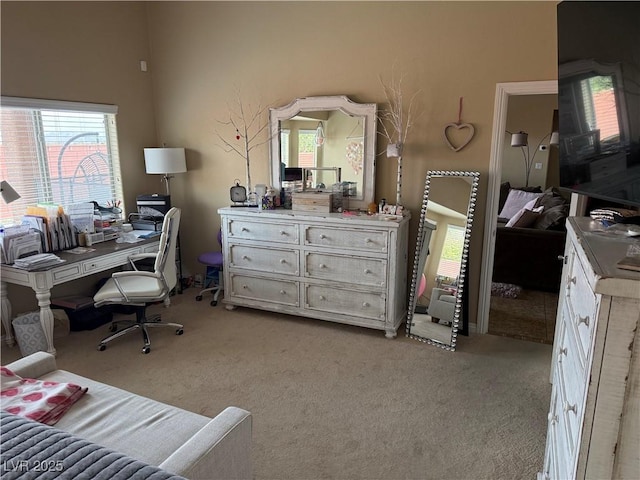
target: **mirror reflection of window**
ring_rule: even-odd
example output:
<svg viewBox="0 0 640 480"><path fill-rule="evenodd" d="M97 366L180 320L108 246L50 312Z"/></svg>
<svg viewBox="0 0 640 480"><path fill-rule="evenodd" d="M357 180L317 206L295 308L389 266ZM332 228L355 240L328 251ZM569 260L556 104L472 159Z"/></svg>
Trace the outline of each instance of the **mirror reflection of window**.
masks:
<svg viewBox="0 0 640 480"><path fill-rule="evenodd" d="M447 225L447 231L440 258L437 270L437 277L439 285L449 285L453 286L457 284L457 278L460 272L463 248L464 244L465 228L453 225Z"/></svg>
<svg viewBox="0 0 640 480"><path fill-rule="evenodd" d="M298 159L297 166L303 168L317 167L317 162L315 138L316 134L315 130L308 130L299 130L298 137Z"/></svg>
<svg viewBox="0 0 640 480"><path fill-rule="evenodd" d="M286 167L291 166L289 162L290 134L290 129L284 129L281 131L280 142L280 159L282 164Z"/></svg>
<svg viewBox="0 0 640 480"><path fill-rule="evenodd" d="M618 120L618 112L613 84L613 77L608 75L604 76L599 75L586 78L580 82L580 90L582 103L584 110L584 118L586 122L587 131L600 130L600 140L602 144L609 142L618 142L620 139L620 132Z"/></svg>

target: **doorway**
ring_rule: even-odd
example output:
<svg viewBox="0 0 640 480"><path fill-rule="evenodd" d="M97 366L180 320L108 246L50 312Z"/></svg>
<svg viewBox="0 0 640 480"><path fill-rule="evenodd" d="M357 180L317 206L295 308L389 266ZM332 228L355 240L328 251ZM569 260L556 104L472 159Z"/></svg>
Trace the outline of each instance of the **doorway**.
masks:
<svg viewBox="0 0 640 480"><path fill-rule="evenodd" d="M494 108L494 117L488 186L483 245L482 268L482 274L480 280L477 328L477 333L486 334L489 330L489 320L496 236L500 187L502 177L504 136L506 131L509 100L512 96L533 95L553 95L558 93L557 80L549 81L515 82L497 84Z"/></svg>

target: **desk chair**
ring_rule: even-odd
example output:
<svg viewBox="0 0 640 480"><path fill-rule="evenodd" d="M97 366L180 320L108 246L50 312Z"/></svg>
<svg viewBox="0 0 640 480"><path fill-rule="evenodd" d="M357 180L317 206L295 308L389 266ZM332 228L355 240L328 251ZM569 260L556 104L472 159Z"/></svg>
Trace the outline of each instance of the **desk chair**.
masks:
<svg viewBox="0 0 640 480"><path fill-rule="evenodd" d="M167 306L170 293L177 284L177 275L175 258L177 238L181 213L180 209L174 207L169 210L164 218L158 252L130 255L129 260L134 269L133 271L116 272L94 296L94 303L96 307L109 304L116 304L134 306L136 311L136 320L115 321L111 324L110 331L115 333L103 339L98 346L98 350L104 351L107 343L119 337L138 329L142 331L144 342L142 352L146 354L150 352L150 342L147 327L175 327L177 335L183 335L183 325L175 323L169 323L161 322L159 314L151 317L146 317L146 308L148 304L163 301ZM153 272L137 270L135 262L139 260L156 257ZM117 330L120 323L126 324L122 329Z"/></svg>
<svg viewBox="0 0 640 480"><path fill-rule="evenodd" d="M223 255L221 251L204 252L198 256L198 261L206 266L206 271L204 283L204 288L196 297L196 301L202 301L204 293L213 292L214 296L213 300L210 303L211 306L217 306L218 298L223 289L222 275L223 263ZM222 249L222 233L220 229L217 236L219 245ZM213 283L216 281L217 276L217 283Z"/></svg>

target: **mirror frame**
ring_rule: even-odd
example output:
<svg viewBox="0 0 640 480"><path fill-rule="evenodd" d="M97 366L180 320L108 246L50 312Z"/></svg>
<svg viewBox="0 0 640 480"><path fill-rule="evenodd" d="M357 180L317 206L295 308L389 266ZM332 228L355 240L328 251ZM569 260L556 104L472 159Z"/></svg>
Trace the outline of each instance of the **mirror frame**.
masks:
<svg viewBox="0 0 640 480"><path fill-rule="evenodd" d="M281 189L280 168L280 121L288 120L302 112L338 110L347 115L364 117L364 143L363 176L362 185L357 189L362 191L362 199L350 198L349 203L350 209L366 210L369 204L375 200L375 156L377 104L373 103L358 103L351 101L347 96L342 95L338 96L321 96L297 98L286 106L269 109L269 119L271 183L274 188Z"/></svg>
<svg viewBox="0 0 640 480"><path fill-rule="evenodd" d="M406 326L406 336L451 351L456 351L457 338L463 305L463 295L466 288L466 275L471 231L477 198L480 172L458 171L427 171L422 205L420 215L409 298ZM411 332L411 328L418 299L417 291L419 284L419 279L425 266L428 253L428 242L425 242L428 230L432 230L436 227L426 218L431 182L434 177L470 177L471 181L463 246L454 313L454 317L451 327L451 339L448 345L437 340L416 335Z"/></svg>

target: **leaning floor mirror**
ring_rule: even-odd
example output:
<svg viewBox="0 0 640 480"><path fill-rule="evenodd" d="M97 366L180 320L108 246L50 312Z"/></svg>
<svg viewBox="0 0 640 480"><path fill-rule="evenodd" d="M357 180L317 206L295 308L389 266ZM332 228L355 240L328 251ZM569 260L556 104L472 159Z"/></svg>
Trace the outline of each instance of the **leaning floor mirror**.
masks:
<svg viewBox="0 0 640 480"><path fill-rule="evenodd" d="M461 327L463 311L463 300L465 293L468 252L479 179L479 172L445 171L428 171L426 177L422 208L420 214L409 300L406 328L407 336L451 351L455 350L458 333Z"/></svg>

